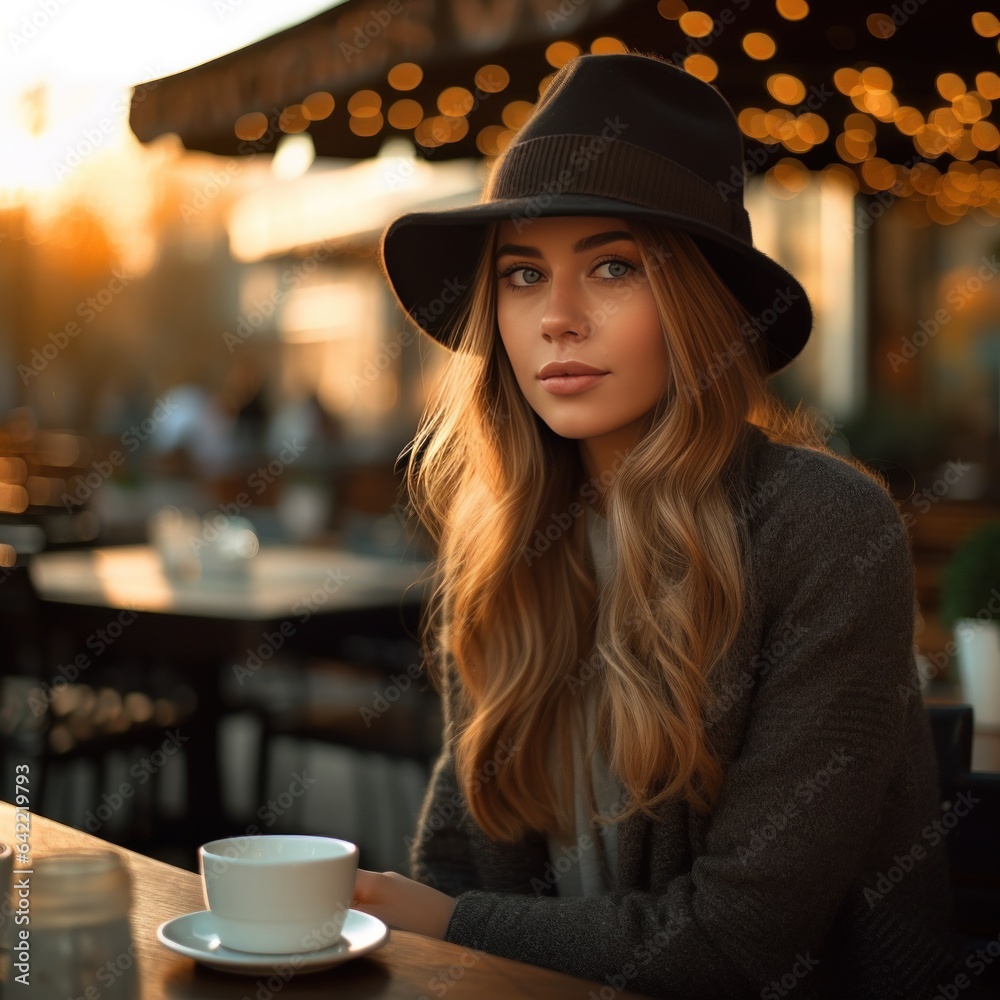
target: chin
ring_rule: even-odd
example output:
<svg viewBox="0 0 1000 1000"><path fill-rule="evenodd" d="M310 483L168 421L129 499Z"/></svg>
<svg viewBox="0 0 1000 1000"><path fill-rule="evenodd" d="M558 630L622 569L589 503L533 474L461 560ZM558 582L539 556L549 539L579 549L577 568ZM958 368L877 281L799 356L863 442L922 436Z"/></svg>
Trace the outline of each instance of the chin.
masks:
<svg viewBox="0 0 1000 1000"><path fill-rule="evenodd" d="M539 414L552 432L561 437L576 440L583 440L602 436L614 430L617 425L610 426L603 422L599 423L588 421L552 418L548 418L543 414Z"/></svg>

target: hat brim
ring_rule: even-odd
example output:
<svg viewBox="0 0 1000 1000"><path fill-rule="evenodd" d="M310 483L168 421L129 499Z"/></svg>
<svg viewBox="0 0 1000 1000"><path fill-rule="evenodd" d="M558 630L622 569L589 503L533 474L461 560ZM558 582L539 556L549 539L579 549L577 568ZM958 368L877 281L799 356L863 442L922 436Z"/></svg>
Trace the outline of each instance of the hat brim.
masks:
<svg viewBox="0 0 1000 1000"><path fill-rule="evenodd" d="M808 296L799 282L776 261L723 230L693 218L599 196L568 194L551 197L539 214L528 214L535 200L496 200L461 208L414 212L398 217L385 229L380 245L380 257L390 285L400 305L425 333L444 344L447 324L469 289L489 222L522 219L527 229L535 217L576 215L632 218L674 226L691 235L717 274L747 310L751 326L743 331L750 338L763 337L768 374L779 372L797 356L810 336L813 318Z"/></svg>

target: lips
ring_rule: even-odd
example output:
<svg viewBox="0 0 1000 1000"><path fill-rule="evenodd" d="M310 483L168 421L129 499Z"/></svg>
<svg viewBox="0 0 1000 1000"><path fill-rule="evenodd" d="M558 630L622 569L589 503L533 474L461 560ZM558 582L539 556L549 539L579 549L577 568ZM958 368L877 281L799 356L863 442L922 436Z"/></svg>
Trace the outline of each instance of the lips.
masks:
<svg viewBox="0 0 1000 1000"><path fill-rule="evenodd" d="M550 362L544 365L538 373L538 378L544 380L555 377L590 375L602 375L607 374L606 370L599 369L579 361L566 361L564 362Z"/></svg>

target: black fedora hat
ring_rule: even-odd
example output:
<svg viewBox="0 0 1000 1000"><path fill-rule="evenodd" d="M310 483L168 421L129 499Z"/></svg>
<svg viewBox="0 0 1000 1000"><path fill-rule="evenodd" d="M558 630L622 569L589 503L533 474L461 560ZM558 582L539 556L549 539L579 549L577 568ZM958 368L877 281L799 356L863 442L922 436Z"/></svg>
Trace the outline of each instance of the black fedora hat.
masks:
<svg viewBox="0 0 1000 1000"><path fill-rule="evenodd" d="M743 205L743 146L739 125L729 105L716 89L657 56L632 53L577 56L556 73L527 120L494 164L478 204L461 208L407 213L390 222L382 236L379 255L390 285L401 306L426 334L454 349L456 332L450 323L469 288L489 223L506 219L527 227L538 216L594 215L634 219L673 226L688 233L751 317L746 336L765 341L767 370L772 374L787 365L802 349L812 329L812 309L803 287L784 268L753 246L750 221Z"/></svg>

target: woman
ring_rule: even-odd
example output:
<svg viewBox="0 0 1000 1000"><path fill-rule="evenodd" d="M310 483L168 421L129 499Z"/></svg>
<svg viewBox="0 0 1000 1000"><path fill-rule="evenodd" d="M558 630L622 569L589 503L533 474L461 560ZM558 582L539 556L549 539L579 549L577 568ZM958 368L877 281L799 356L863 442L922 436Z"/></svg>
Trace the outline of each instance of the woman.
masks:
<svg viewBox="0 0 1000 1000"><path fill-rule="evenodd" d="M804 414L783 411L765 381L799 353L812 327L808 297L795 279L753 246L744 206L725 194L742 169L742 145L735 116L716 90L654 56L581 56L561 69L494 168L479 206L402 216L383 235L382 258L394 293L421 328L454 350L412 448L407 478L414 507L437 544L438 586L426 621L425 651L446 708L445 746L431 779L412 849L412 877L360 871L354 905L399 927L606 983L607 995L624 988L676 998L752 996L922 998L951 967L950 901L945 849L923 835L940 808L929 726L920 699L902 696L915 679L913 571L905 529L888 491L859 465L834 456ZM898 883L885 873L909 864Z"/></svg>

